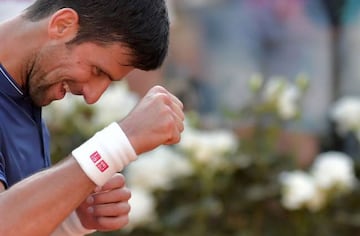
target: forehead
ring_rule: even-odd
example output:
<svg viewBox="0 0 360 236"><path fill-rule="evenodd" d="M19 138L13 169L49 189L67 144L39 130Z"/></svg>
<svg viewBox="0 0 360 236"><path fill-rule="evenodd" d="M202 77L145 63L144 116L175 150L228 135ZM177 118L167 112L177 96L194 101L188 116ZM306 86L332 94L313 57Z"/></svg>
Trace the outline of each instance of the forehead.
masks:
<svg viewBox="0 0 360 236"><path fill-rule="evenodd" d="M95 56L96 56L104 60L109 59L107 60L117 61L121 64L128 66L130 66L132 60L132 56L131 49L127 47L120 43L111 43L103 44L97 43L85 42L75 46L77 49L73 50L90 57L91 58Z"/></svg>

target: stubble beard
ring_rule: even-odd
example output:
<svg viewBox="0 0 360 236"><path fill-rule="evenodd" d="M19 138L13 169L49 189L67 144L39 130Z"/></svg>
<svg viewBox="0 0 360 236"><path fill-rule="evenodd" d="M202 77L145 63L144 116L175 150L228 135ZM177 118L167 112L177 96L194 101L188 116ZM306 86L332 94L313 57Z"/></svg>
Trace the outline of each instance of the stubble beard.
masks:
<svg viewBox="0 0 360 236"><path fill-rule="evenodd" d="M51 101L46 101L45 95L48 87L43 85L46 79L45 78L45 73L38 69L38 68L34 67L34 68L29 75L27 80L26 87L26 91L29 96L34 104L37 106L45 106L51 103L49 102Z"/></svg>

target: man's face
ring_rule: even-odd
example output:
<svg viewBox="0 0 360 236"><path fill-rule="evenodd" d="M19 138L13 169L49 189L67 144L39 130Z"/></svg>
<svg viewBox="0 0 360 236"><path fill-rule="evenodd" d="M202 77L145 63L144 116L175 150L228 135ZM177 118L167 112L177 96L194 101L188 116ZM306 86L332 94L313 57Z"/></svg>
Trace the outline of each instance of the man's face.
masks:
<svg viewBox="0 0 360 236"><path fill-rule="evenodd" d="M112 81L118 81L135 68L128 66L130 61L129 50L119 44L113 44L105 46L100 46L93 43L85 43L77 45L70 46L47 45L42 48L36 58L33 67L30 72L28 80L28 85L29 93L34 103L39 106L49 105L52 101L62 99L68 91L76 95L82 95L87 104L91 104L96 102L107 88Z"/></svg>

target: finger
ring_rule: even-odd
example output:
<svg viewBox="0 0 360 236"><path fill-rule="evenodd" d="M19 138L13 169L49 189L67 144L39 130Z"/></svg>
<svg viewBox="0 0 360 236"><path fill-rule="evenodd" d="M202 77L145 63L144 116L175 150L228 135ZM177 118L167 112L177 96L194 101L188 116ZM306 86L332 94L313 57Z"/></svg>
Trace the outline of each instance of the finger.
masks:
<svg viewBox="0 0 360 236"><path fill-rule="evenodd" d="M130 211L130 206L128 202L127 201L125 202L114 203L108 204L104 204L93 206L92 210L92 214L97 217L101 217L103 216L110 217L114 217L124 215L129 213Z"/></svg>
<svg viewBox="0 0 360 236"><path fill-rule="evenodd" d="M183 104L180 100L181 99L179 99L174 95L172 93L168 92L168 93L170 96L172 100L175 104L177 104L181 111L184 107Z"/></svg>
<svg viewBox="0 0 360 236"><path fill-rule="evenodd" d="M171 100L171 103L176 105L180 111L181 109L182 111L183 107L184 107L182 102L174 95L168 91L166 90L165 89L162 93L166 94L169 99L170 102Z"/></svg>
<svg viewBox="0 0 360 236"><path fill-rule="evenodd" d="M102 186L100 191L106 191L118 188L121 188L125 186L125 178L122 174L118 173L116 173L110 180L105 183L106 184Z"/></svg>
<svg viewBox="0 0 360 236"><path fill-rule="evenodd" d="M163 87L159 85L156 85L152 87L148 92L149 95L152 95L158 93L168 93L168 91Z"/></svg>
<svg viewBox="0 0 360 236"><path fill-rule="evenodd" d="M178 98L163 87L161 86L155 86L151 89L151 93L153 94L156 93L160 93L165 94L169 97L172 102L176 104L181 108L179 109L183 109L183 104Z"/></svg>
<svg viewBox="0 0 360 236"><path fill-rule="evenodd" d="M92 195L93 200L92 203L94 205L104 204L109 203L114 203L127 201L130 199L131 195L131 194L130 190L124 187L122 188L116 189L109 191L100 192Z"/></svg>
<svg viewBox="0 0 360 236"><path fill-rule="evenodd" d="M170 137L164 144L168 145L175 144L179 142L181 138L181 133L180 129L183 129L183 127L181 128L180 126L180 128L176 126L174 126L172 130L172 133ZM182 124L181 122L180 124Z"/></svg>
<svg viewBox="0 0 360 236"><path fill-rule="evenodd" d="M182 107L181 108L178 104L174 103L171 103L170 106L173 112L174 112L181 122L184 121L185 117L183 112Z"/></svg>
<svg viewBox="0 0 360 236"><path fill-rule="evenodd" d="M97 219L100 226L98 229L100 231L113 231L114 229L118 229L122 228L129 223L129 219L128 215L121 215L123 216L115 217L100 217Z"/></svg>
<svg viewBox="0 0 360 236"><path fill-rule="evenodd" d="M176 113L173 118L174 118L175 126L176 126L174 132L175 130L174 134L177 135L181 133L184 129L184 125L183 120L184 118L179 117Z"/></svg>
<svg viewBox="0 0 360 236"><path fill-rule="evenodd" d="M183 105L181 101L175 96L169 92L165 91L164 92L157 94L162 98L164 103L170 107L170 108L182 122L185 118L183 111Z"/></svg>

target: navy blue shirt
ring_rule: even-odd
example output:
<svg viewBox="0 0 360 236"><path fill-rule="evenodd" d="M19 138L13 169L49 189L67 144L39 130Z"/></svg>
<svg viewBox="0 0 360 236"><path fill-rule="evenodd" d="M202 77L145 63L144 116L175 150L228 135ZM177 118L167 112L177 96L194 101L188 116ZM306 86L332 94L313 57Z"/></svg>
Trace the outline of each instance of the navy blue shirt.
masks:
<svg viewBox="0 0 360 236"><path fill-rule="evenodd" d="M41 117L41 108L34 105L29 96L25 94L7 72L4 67L0 64L0 180L4 183L6 188L34 173L49 166L50 164L49 135L48 131Z"/></svg>

